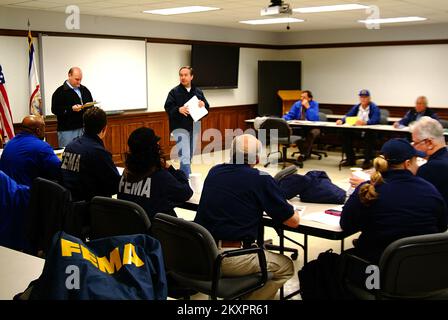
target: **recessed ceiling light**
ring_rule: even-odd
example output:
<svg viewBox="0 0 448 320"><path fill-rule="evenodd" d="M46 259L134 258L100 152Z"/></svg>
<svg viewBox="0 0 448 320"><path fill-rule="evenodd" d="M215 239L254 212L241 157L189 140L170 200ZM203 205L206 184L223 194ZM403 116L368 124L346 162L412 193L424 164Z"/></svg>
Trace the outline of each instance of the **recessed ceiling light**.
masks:
<svg viewBox="0 0 448 320"><path fill-rule="evenodd" d="M220 10L220 8L213 7L197 6L187 6L185 7L168 8L164 9L148 10L142 12L152 14L167 15L171 15L182 14L191 13L204 12L209 11Z"/></svg>
<svg viewBox="0 0 448 320"><path fill-rule="evenodd" d="M341 5L321 6L311 7L297 8L293 9L293 12L304 13L313 13L326 12L343 11L356 10L365 9L369 8L369 6L357 4L343 4Z"/></svg>
<svg viewBox="0 0 448 320"><path fill-rule="evenodd" d="M239 23L241 23L253 25L259 25L272 24L291 23L304 22L304 20L295 18L291 18L289 17L287 18L277 18L267 19L251 20L239 21Z"/></svg>
<svg viewBox="0 0 448 320"><path fill-rule="evenodd" d="M413 22L419 21L423 21L427 20L427 18L419 17L399 17L395 18L388 18L376 19L358 20L358 22L366 24L379 24L394 23Z"/></svg>

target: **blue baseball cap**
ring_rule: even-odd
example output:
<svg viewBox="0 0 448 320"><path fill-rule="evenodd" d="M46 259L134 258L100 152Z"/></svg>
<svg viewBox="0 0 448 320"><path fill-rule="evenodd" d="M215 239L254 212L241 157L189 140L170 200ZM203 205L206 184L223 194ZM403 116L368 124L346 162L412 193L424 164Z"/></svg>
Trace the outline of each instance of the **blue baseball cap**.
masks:
<svg viewBox="0 0 448 320"><path fill-rule="evenodd" d="M370 91L365 89L364 89L359 92L359 96L366 96L370 97Z"/></svg>
<svg viewBox="0 0 448 320"><path fill-rule="evenodd" d="M386 142L381 149L381 153L389 163L395 164L399 164L405 162L405 161L414 157L422 157L422 158L426 157L426 153L416 150L406 139L400 138L395 138L397 139L392 139Z"/></svg>

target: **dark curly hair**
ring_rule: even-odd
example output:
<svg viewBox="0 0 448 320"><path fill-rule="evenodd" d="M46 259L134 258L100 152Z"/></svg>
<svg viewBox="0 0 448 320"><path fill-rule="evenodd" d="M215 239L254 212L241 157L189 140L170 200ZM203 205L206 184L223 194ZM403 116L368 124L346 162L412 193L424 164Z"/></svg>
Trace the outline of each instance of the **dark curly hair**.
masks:
<svg viewBox="0 0 448 320"><path fill-rule="evenodd" d="M141 178L143 175L152 173L165 167L165 161L162 150L158 142L160 139L151 128L141 127L132 132L128 139L129 152L126 155L125 165L128 173L135 178Z"/></svg>

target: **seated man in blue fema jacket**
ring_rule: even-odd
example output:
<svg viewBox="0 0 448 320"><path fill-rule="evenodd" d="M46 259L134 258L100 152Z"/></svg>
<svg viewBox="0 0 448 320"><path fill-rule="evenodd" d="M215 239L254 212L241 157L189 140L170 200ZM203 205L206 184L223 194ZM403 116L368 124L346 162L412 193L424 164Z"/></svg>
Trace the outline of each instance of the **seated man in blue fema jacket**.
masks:
<svg viewBox="0 0 448 320"><path fill-rule="evenodd" d="M343 151L346 155L346 159L342 164L342 166L353 166L356 164L356 160L353 145L353 140L361 138L363 142L364 154L364 158L363 169L369 169L372 165L372 160L374 156L374 147L377 136L377 134L371 131L355 130L344 130L342 135L343 145ZM341 125L345 123L347 117L357 117L358 119L355 124L355 126L375 125L380 123L381 113L377 105L371 101L371 93L367 90L361 90L359 94L360 99L360 103L354 106L346 115L343 119L337 121L336 124Z"/></svg>

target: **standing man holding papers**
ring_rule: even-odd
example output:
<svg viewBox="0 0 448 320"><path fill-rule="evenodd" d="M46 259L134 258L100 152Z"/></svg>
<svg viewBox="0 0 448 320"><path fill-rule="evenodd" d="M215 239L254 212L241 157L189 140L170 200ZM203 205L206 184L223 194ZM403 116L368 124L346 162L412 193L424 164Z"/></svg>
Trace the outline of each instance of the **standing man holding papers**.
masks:
<svg viewBox="0 0 448 320"><path fill-rule="evenodd" d="M82 77L82 72L80 68L76 67L71 67L68 73L68 78L53 94L51 112L57 116L57 123L58 141L59 147L64 147L75 138L76 138L82 135L83 123L83 116L84 112L83 105L93 101L91 93L87 87L81 85Z"/></svg>
<svg viewBox="0 0 448 320"><path fill-rule="evenodd" d="M199 108L204 108L208 111L209 105L201 89L197 88L192 83L194 75L193 69L189 66L185 66L180 68L179 72L180 84L170 91L164 106L169 118L170 131L175 141L178 154L180 158L180 169L189 177L191 170L191 161L196 145L197 137L201 132L201 124L198 118L193 117L193 104L197 98L197 103ZM205 115L207 112L202 112L195 110L194 114Z"/></svg>

